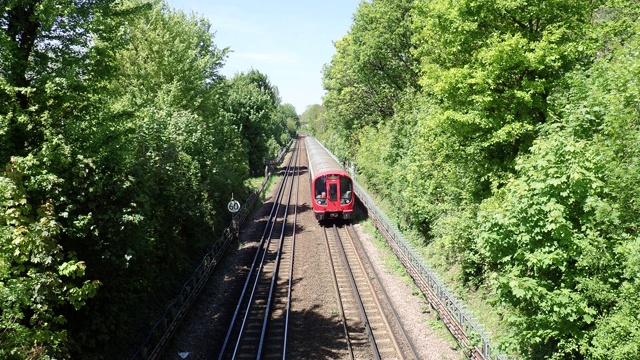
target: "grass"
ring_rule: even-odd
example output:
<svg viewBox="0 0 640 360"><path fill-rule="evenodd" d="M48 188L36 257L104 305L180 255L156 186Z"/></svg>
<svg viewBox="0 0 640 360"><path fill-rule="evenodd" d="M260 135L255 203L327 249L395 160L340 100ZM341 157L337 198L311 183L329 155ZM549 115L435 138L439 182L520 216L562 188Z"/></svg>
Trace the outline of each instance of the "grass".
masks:
<svg viewBox="0 0 640 360"><path fill-rule="evenodd" d="M264 190L260 195L256 202L256 207L262 206L266 199L270 194L273 187L279 180L279 175L271 175L268 180ZM248 179L245 183L247 186L255 191L259 190L265 178L264 175L260 177L256 177Z"/></svg>

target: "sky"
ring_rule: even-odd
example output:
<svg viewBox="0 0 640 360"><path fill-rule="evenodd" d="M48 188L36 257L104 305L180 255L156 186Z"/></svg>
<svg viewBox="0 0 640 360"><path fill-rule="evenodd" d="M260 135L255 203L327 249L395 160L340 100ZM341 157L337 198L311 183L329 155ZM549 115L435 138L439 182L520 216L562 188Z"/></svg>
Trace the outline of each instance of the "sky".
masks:
<svg viewBox="0 0 640 360"><path fill-rule="evenodd" d="M321 104L324 91L322 84L322 69L325 64L329 64L335 52L334 43L348 33L360 0L319 0L315 1L293 0L167 0L170 7L188 14L193 12L209 20L214 37L214 42L218 48L229 47L231 51L220 73L229 78L240 72L247 72L252 69L258 70L269 78L270 83L278 88L282 103L292 104L301 115L309 105Z"/></svg>

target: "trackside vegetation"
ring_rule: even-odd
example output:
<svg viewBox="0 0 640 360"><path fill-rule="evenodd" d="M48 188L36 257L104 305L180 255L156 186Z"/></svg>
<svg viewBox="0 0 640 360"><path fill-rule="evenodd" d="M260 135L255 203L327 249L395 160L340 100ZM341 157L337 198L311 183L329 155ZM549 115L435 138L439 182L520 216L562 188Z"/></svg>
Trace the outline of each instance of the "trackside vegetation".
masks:
<svg viewBox="0 0 640 360"><path fill-rule="evenodd" d="M256 69L227 78L219 74L230 49L216 47L211 24L203 18L170 9L162 0L141 1L135 0L108 1L6 0L0 7L0 359L129 358L143 341L150 328L230 219L225 207L233 192L238 199L246 198L249 190L244 184L251 174L264 172L263 159L270 158L289 141L299 123L292 105L281 103L277 88Z"/></svg>
<svg viewBox="0 0 640 360"><path fill-rule="evenodd" d="M640 3L629 0L508 1L482 0L375 0L360 2L349 32L335 44L336 53L324 71L325 98L313 114L302 114L311 131L341 157L355 162L359 181L390 203L399 223L412 233L419 233L427 253L436 253L441 270L471 293L481 288L505 329L496 335L499 352L526 359L640 359L640 174Z"/></svg>

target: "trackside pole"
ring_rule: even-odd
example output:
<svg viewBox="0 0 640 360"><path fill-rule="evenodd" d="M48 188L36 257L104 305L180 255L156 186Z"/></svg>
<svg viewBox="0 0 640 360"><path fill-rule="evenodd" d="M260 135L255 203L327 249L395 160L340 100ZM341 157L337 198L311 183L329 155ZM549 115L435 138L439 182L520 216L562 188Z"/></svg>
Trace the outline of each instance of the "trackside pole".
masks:
<svg viewBox="0 0 640 360"><path fill-rule="evenodd" d="M232 194L231 200L228 204L228 209L231 213L232 215L232 228L233 234L235 238L238 238L239 232L239 228L236 216L237 212L239 211L241 207L239 202L238 201L234 199L233 192Z"/></svg>

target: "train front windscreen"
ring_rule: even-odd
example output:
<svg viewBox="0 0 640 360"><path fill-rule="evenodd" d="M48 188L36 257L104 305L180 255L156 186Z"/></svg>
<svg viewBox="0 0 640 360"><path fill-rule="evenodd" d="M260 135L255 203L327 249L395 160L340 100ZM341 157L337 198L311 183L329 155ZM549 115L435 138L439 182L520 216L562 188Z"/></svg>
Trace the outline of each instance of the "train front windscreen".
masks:
<svg viewBox="0 0 640 360"><path fill-rule="evenodd" d="M315 198L318 205L328 206L327 212L328 211L340 210L340 205L345 205L350 203L352 198L352 182L348 177L334 174L319 176L315 182Z"/></svg>

